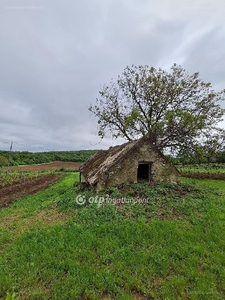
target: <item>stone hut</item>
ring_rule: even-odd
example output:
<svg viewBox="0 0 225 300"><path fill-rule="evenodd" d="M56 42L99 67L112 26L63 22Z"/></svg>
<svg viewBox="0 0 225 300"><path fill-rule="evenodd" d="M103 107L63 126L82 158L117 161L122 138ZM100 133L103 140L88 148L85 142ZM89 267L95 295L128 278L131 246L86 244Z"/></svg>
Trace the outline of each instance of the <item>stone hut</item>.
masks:
<svg viewBox="0 0 225 300"><path fill-rule="evenodd" d="M154 144L150 142L149 138L145 136L135 141L128 142L119 146L111 147L107 150L101 150L94 154L91 158L81 165L80 170L80 181L85 184L93 188L94 190L99 191L109 187L116 186L126 182L129 183L135 183L145 181L150 183L165 182L175 182L179 173L177 169L173 165L158 149Z"/></svg>

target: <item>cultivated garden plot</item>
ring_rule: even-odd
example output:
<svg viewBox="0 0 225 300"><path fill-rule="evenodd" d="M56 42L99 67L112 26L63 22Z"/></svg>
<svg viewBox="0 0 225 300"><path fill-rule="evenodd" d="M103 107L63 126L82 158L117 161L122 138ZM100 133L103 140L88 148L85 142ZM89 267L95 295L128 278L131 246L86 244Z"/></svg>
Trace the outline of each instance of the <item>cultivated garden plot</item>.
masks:
<svg viewBox="0 0 225 300"><path fill-rule="evenodd" d="M214 179L220 179L225 180L225 164L223 163L212 163L208 164L204 163L206 164L197 164L182 166L184 165L177 165L178 170L180 171L182 176L192 178L207 179L205 178Z"/></svg>
<svg viewBox="0 0 225 300"><path fill-rule="evenodd" d="M178 168L181 172L190 173L198 173L215 174L221 174L225 175L225 163L212 163L206 164L206 163L204 164L197 164L187 165L185 166L179 165Z"/></svg>
<svg viewBox="0 0 225 300"><path fill-rule="evenodd" d="M2 171L0 178L0 208L8 205L16 198L26 195L32 194L40 190L46 189L49 185L54 183L62 177L62 175L58 174L38 172L22 172L8 171L6 172Z"/></svg>
<svg viewBox="0 0 225 300"><path fill-rule="evenodd" d="M0 189L1 189L7 186L11 186L15 184L20 182L22 183L41 176L43 175L43 173L37 172L21 172L15 171L1 170L0 173Z"/></svg>
<svg viewBox="0 0 225 300"><path fill-rule="evenodd" d="M62 171L75 171L79 169L80 163L70 162L63 162L57 161L55 162L35 165L31 165L12 167L7 167L0 170L0 208L8 205L16 198L20 197L24 195L32 194L38 191L46 188L61 178L63 174Z"/></svg>

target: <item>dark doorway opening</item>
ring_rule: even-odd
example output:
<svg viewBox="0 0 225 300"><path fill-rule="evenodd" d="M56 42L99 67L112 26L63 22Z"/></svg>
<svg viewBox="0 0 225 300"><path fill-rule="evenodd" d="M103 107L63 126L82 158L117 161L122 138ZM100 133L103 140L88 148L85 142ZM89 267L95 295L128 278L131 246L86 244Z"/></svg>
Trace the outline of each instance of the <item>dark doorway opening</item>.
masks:
<svg viewBox="0 0 225 300"><path fill-rule="evenodd" d="M140 162L138 163L137 180L139 182L146 181L150 182L151 174L151 163L149 162Z"/></svg>

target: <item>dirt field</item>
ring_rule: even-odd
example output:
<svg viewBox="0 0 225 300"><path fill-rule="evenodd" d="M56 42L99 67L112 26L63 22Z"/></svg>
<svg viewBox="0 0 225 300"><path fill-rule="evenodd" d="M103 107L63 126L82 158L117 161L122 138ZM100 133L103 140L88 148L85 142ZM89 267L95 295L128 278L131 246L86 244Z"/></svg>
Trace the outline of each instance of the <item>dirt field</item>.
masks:
<svg viewBox="0 0 225 300"><path fill-rule="evenodd" d="M59 170L62 168L64 168L66 170L78 170L81 164L82 163L74 162L66 162L57 161L50 163L33 165L21 166L12 167L8 167L6 168L10 170L21 171L40 171L55 170Z"/></svg>
<svg viewBox="0 0 225 300"><path fill-rule="evenodd" d="M21 197L25 195L32 194L41 190L45 189L49 186L54 183L62 177L62 175L56 174L47 174L49 175L44 175L37 178L30 179L25 182L21 181L13 184L14 185L9 185L2 187L0 185L0 208L8 206L15 198Z"/></svg>

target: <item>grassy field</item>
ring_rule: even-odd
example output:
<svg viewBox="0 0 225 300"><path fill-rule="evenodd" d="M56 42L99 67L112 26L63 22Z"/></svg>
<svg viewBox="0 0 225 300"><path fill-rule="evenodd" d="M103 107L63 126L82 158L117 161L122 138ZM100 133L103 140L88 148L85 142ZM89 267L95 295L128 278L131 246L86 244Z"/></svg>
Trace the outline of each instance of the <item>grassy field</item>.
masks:
<svg viewBox="0 0 225 300"><path fill-rule="evenodd" d="M12 205L0 210L0 299L81 299L201 299L224 299L225 287L225 181L182 179L179 185L161 184L150 188L145 184L138 184L132 188L126 184L122 189L112 188L99 198L91 192L79 192L78 174L69 174L46 190L17 200ZM134 199L149 199L144 204L131 202ZM113 203L103 203L99 199L111 199Z"/></svg>

